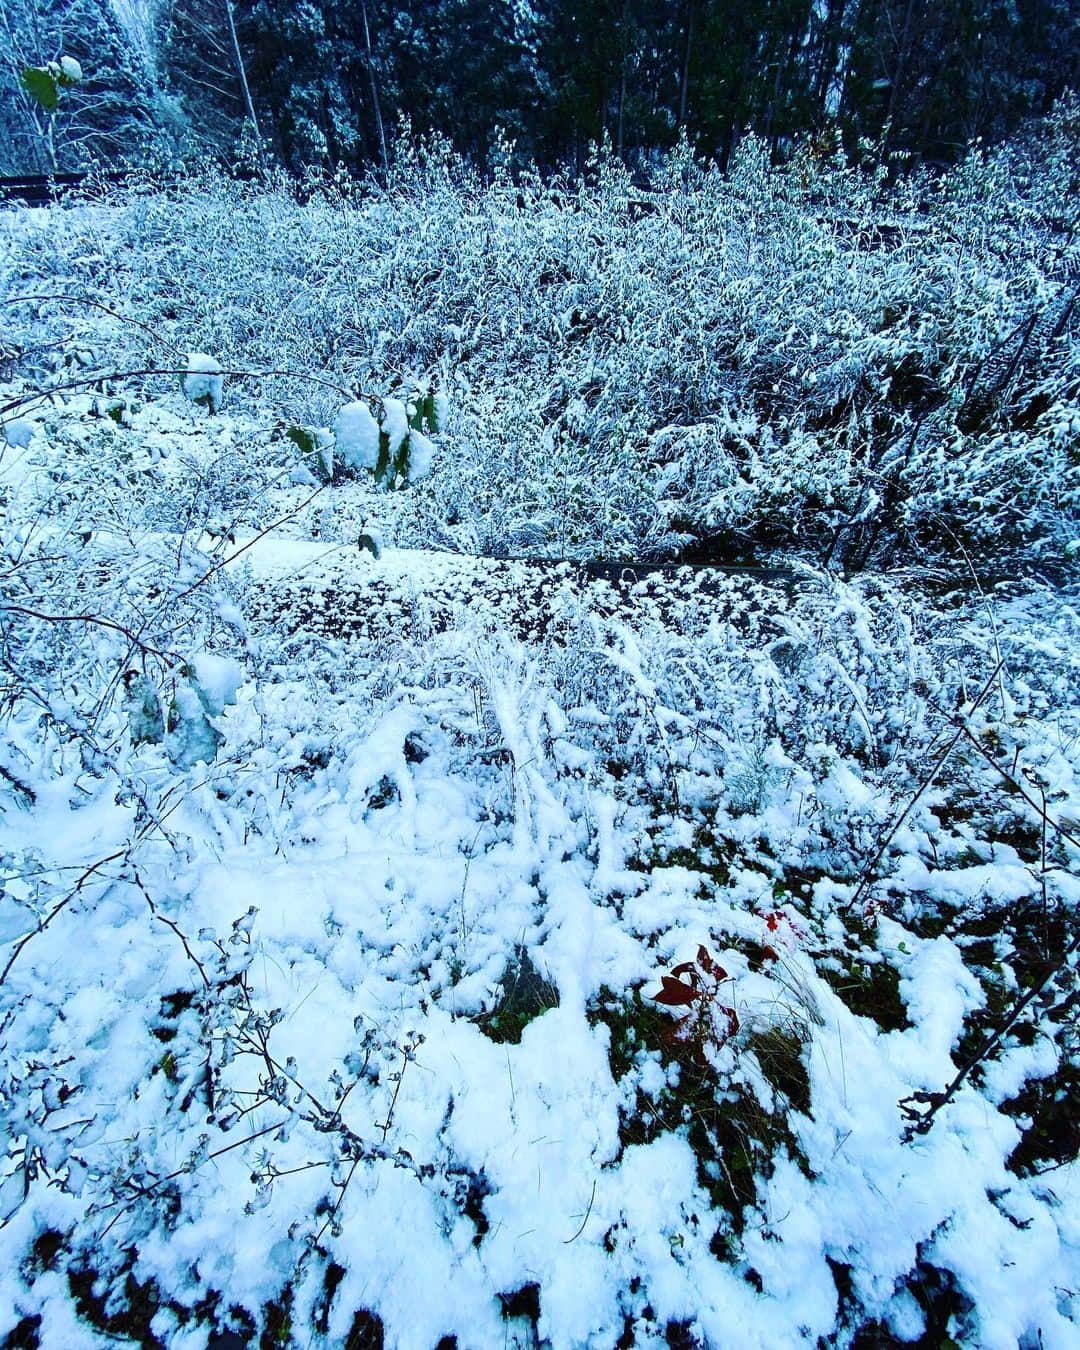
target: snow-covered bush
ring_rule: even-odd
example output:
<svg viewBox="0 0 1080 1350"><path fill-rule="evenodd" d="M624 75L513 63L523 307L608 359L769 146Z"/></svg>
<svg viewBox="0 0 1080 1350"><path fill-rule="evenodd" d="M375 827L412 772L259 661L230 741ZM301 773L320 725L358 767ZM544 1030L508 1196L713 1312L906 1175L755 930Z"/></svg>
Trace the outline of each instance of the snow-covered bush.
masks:
<svg viewBox="0 0 1080 1350"><path fill-rule="evenodd" d="M190 402L204 406L211 413L216 413L220 409L223 393L224 378L220 362L205 353L194 352L187 355L186 372L182 379L182 387L185 398Z"/></svg>
<svg viewBox="0 0 1080 1350"><path fill-rule="evenodd" d="M890 185L883 165L797 159L781 171L747 138L725 178L680 148L643 183L600 155L583 181L481 180L441 152L403 158L386 189L254 187L207 177L177 190L0 219L13 339L2 355L0 679L0 1094L8 1135L0 1166L0 1337L67 1346L85 1329L172 1345L228 1333L338 1346L384 1332L388 1344L521 1343L863 1343L886 1336L977 1344L1071 1344L1077 1246L1060 1190L1075 1167L1074 1037L1080 634L1074 591L1016 583L966 587L982 565L1064 556L1076 535L1077 361L1064 121L945 177ZM632 554L785 548L780 570L546 566L382 548L381 537L487 553ZM703 1011L681 1035L654 992L697 964ZM850 577L797 554L918 564ZM531 982L537 1006L505 1007ZM418 1271L431 1297L402 1298ZM192 416L192 389L218 416Z"/></svg>
<svg viewBox="0 0 1080 1350"><path fill-rule="evenodd" d="M868 557L984 552L1005 530L1016 548L1058 555L1077 488L1064 438L1077 406L1075 264L1066 247L1073 225L1068 109L1020 143L968 159L953 172L889 185L883 172L834 159L773 169L752 138L745 138L727 176L677 150L645 188L600 158L586 182L482 180L435 152L405 158L388 192L351 190L333 181L301 207L289 191L197 178L179 199L133 194L108 222L117 294L146 314L155 336L183 347L194 330L226 366L274 370L274 400L301 424L330 425L342 406L325 387L300 378L310 372L341 388L385 389L420 372L451 397L454 452L436 462L412 517L416 538L518 552L669 554L690 543L728 555L782 544L856 564ZM69 272L74 288L85 268L73 237L22 241L20 255ZM158 355L141 328L118 326L115 337L134 365ZM380 459L367 426L338 458L348 468ZM101 317L51 304L48 322L88 332ZM221 401L214 371L196 371L203 398ZM248 381L232 391L239 408L267 395ZM392 401L376 420L401 448ZM96 268L93 294L111 285Z"/></svg>
<svg viewBox="0 0 1080 1350"><path fill-rule="evenodd" d="M414 392L404 400L391 396L380 400L379 421L373 416L367 403L361 400L348 403L338 411L334 424L335 449L343 466L353 472L364 470L370 472L378 486L385 488L404 487L430 475L436 448L424 431L438 432L437 397L427 389Z"/></svg>

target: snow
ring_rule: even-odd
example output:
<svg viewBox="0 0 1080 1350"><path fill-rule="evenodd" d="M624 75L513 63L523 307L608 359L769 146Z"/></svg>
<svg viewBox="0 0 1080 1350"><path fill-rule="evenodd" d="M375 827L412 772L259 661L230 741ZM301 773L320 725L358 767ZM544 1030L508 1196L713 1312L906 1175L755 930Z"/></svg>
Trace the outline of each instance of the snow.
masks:
<svg viewBox="0 0 1080 1350"><path fill-rule="evenodd" d="M187 737L171 758L193 768L179 810L163 823L180 852L161 842L139 853L138 880L204 967L242 976L254 1016L281 1009L269 1037L277 1065L293 1065L283 1093L228 1126L176 1103L200 1084L199 1016L185 1011L167 1043L146 1033L161 1017L161 996L200 985L180 940L152 918L133 878L103 883L34 940L8 979L12 997L52 991L23 1025L20 1045L59 1066L41 1092L46 1153L65 1178L61 1195L36 1188L2 1236L4 1327L42 1311L52 1344L91 1344L63 1310L63 1290L45 1274L27 1280L19 1253L61 1203L104 1269L134 1247L134 1271L189 1306L215 1287L254 1316L289 1283L298 1309L317 1306L324 1258L347 1271L327 1319L326 1344L342 1344L359 1306L378 1314L390 1345L526 1343L528 1318L503 1321L501 1296L539 1285L538 1337L553 1346L614 1345L629 1317L659 1344L669 1322L689 1322L706 1344L762 1348L834 1335L838 1299L826 1256L846 1266L865 1311L907 1336L921 1332L925 1313L903 1282L919 1258L951 1271L975 1306L958 1337L983 1345L1075 1343L1053 1290L1075 1284L1078 1236L1038 1187L1004 1169L1018 1131L993 1105L1052 1066L1045 1055L1008 1061L982 1092L967 1084L928 1139L904 1144L898 1101L951 1078L957 1037L983 994L950 938L918 939L901 920L877 920L878 958L895 966L909 1027L884 1032L849 1011L818 974L794 925L772 930L758 915L773 904L770 880L749 866L715 889L694 866L632 867L649 814L600 772L598 742L621 723L613 689L659 704L666 679L652 657L660 632L617 622L594 648L606 673L598 684L562 691L531 646L488 631L463 607L454 629L416 644L399 629L394 681L380 690L377 668L324 654L305 678L251 683L239 658L203 650L176 695ZM802 1027L813 1112L789 1118L806 1170L781 1150L758 1180L741 1237L704 1190L694 1151L678 1121L646 1142L624 1141L621 1124L638 1091L659 1104L680 1080L646 1052L621 1084L611 1075L611 1029L592 1018L601 990L655 989L660 966L690 956L702 940L729 970L742 1030L724 1063L772 1101L745 1039L782 1025ZM349 546L241 535L226 551L229 584L286 597L300 584L410 597L484 584L492 570L449 555L387 548L376 571ZM74 762L34 808L7 818L53 866L86 867L132 827L108 776L91 804L72 793ZM518 1045L488 1040L477 1019L492 1004L509 955L523 942L557 989L560 1003L528 1021ZM176 1177L184 1219L170 1230L125 1204L96 1216L88 1207L117 1169L173 1173L193 1156L241 1145ZM836 828L867 809L869 768L836 759L819 785L821 818ZM305 1090L322 1100L355 1080L342 1117L367 1151L357 1168L335 1161L335 1135L312 1127ZM221 1099L255 1090L261 1071L224 1023L240 1054L217 1069ZM247 620L247 645L258 668L278 663L289 633ZM753 974L739 946L748 936L786 948L782 965ZM65 1055L78 1046L82 1104L56 1111ZM131 764L140 780L168 794L171 778L149 744ZM794 824L766 795L756 822L779 840ZM95 1129L73 1135L74 1169L63 1172L65 1120L91 1114ZM716 1261L709 1244L718 1227L739 1253L734 1266ZM963 895L994 888L994 868L976 864ZM691 821L660 826L674 848L693 845ZM321 742L330 752L324 768L298 770ZM154 1321L159 1333L186 1344L164 1311ZM904 876L924 886L927 868L915 858ZM764 746L769 771L785 771L786 758ZM679 745L679 719L661 719Z"/></svg>
<svg viewBox="0 0 1080 1350"><path fill-rule="evenodd" d="M5 441L8 446L23 449L28 448L36 430L34 423L27 419L16 418L4 422L2 428Z"/></svg>
<svg viewBox="0 0 1080 1350"><path fill-rule="evenodd" d="M385 399L382 426L422 490L381 494L366 474L324 487L298 474L278 407L221 408L221 364L195 352L180 391L152 386L125 426L94 416L93 394L58 395L25 415L31 431L4 456L5 637L13 673L0 752L0 1085L9 1129L0 1174L0 1339L34 1318L41 1346L104 1345L68 1280L83 1275L119 1311L130 1280L153 1285L148 1327L164 1345L195 1347L285 1304L297 1345L344 1346L362 1309L392 1347L639 1344L756 1347L946 1336L962 1346L1077 1345L1080 1199L1059 1116L1046 1109L1070 1059L1067 965L918 1132L910 1109L944 1091L1040 971L1080 905L1076 847L1038 813L1072 831L1080 814L1077 590L1010 580L994 593L942 598L911 573L840 576L809 565L775 576L684 568L603 577L571 564L537 565L419 543L423 510L443 510L449 456L408 425L403 402ZM661 1009L651 995L703 945L727 973L689 1011ZM338 409L335 451L349 469L374 468L381 430L366 401ZM963 714L974 735L925 780ZM971 705L1000 651L1008 656L992 701ZM191 398L207 397L215 418L191 417Z"/></svg>
<svg viewBox="0 0 1080 1350"><path fill-rule="evenodd" d="M219 716L227 706L235 703L237 692L245 678L242 664L237 659L203 651L191 660L200 697L210 715Z"/></svg>
<svg viewBox="0 0 1080 1350"><path fill-rule="evenodd" d="M382 400L382 431L387 435L389 443L389 453L392 460L396 458L410 434L407 409L405 404L402 400L390 397Z"/></svg>
<svg viewBox="0 0 1080 1350"><path fill-rule="evenodd" d="M193 352L188 355L186 365L187 374L183 377L182 386L185 397L192 403L204 403L211 413L217 413L222 402L224 377L221 373L223 367L215 358L205 353Z"/></svg>
<svg viewBox="0 0 1080 1350"><path fill-rule="evenodd" d="M431 472L436 451L434 443L427 437L414 428L409 434L409 448L408 481L412 483L426 478Z"/></svg>
<svg viewBox="0 0 1080 1350"><path fill-rule="evenodd" d="M379 426L365 402L355 401L344 405L339 411L333 427L337 452L345 466L355 470L364 469L373 471L377 465L379 446Z"/></svg>

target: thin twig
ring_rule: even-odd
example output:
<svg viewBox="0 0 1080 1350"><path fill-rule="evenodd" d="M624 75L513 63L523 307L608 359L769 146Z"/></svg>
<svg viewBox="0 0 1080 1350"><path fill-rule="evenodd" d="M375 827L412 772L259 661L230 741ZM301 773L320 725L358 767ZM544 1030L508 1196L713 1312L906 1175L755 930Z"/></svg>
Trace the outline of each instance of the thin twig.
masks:
<svg viewBox="0 0 1080 1350"><path fill-rule="evenodd" d="M211 987L211 982L202 963L192 950L186 936L175 922L159 912L143 882L137 868L133 868L133 875L134 882L142 893L154 918L170 928L179 939L187 956L197 969L207 990Z"/></svg>
<svg viewBox="0 0 1080 1350"><path fill-rule="evenodd" d="M1043 807L1026 791L1012 774L998 763L986 748L982 745L965 724L961 723L958 729L961 736L967 739L973 747L987 763L999 773L1010 790L1014 791L1036 811L1044 822L1062 838L1080 850L1080 839L1061 824L1050 817Z"/></svg>
<svg viewBox="0 0 1080 1350"><path fill-rule="evenodd" d="M17 604L6 603L0 605L0 613L13 613L51 623L85 623L107 628L121 634L135 647L142 651L168 661L180 660L179 654L166 652L145 642L129 628L113 620L89 613L77 614L49 614Z"/></svg>
<svg viewBox="0 0 1080 1350"><path fill-rule="evenodd" d="M132 1194L97 1207L94 1213L102 1213L117 1206L122 1206L120 1214L116 1215L101 1235L103 1237L129 1206L137 1200L144 1198L168 1182L195 1169L189 1165L185 1165L162 1177L148 1186L136 1188ZM233 1142L207 1154L200 1166L278 1129L284 1124L286 1120L280 1120L242 1139Z"/></svg>
<svg viewBox="0 0 1080 1350"><path fill-rule="evenodd" d="M941 1092L916 1092L898 1104L910 1120L904 1135L906 1140L929 1131L937 1114L954 1096L964 1081L975 1067L990 1054L995 1047L1012 1028L1028 1005L1038 998L1067 963L1070 957L1080 949L1080 926L1059 958L1031 988L1016 1001L997 1030L987 1036L979 1047L964 1063L948 1086ZM920 1112L918 1106L927 1106L927 1110Z"/></svg>
<svg viewBox="0 0 1080 1350"><path fill-rule="evenodd" d="M268 525L251 539L227 556L223 557L196 581L184 590L167 598L170 602L175 603L187 597L204 584L211 577L230 564L264 538L273 530L295 517L312 501L327 489L328 484L324 483L296 507Z"/></svg>
<svg viewBox="0 0 1080 1350"><path fill-rule="evenodd" d="M877 868L894 838L926 791L930 788L966 731L966 726L961 722L899 817L883 836L873 857L866 867L846 909L854 908L858 904L873 882ZM969 710L974 713L984 701L992 689L1003 664L1003 660L999 660Z"/></svg>
<svg viewBox="0 0 1080 1350"><path fill-rule="evenodd" d="M3 985L12 967L26 945L36 936L49 927L55 918L74 900L79 896L88 880L103 867L128 853L129 849L125 846L85 869L71 890L49 913L46 917L38 922L37 926L17 941L11 954L0 975L0 985Z"/></svg>
<svg viewBox="0 0 1080 1350"><path fill-rule="evenodd" d="M1 302L4 306L12 306L23 303L36 303L48 301L57 301L87 305L98 309L124 323L140 328L154 340L169 350L173 355L182 360L185 355L159 332L150 325L130 316L120 313L103 302L84 296L58 293L17 296Z"/></svg>
<svg viewBox="0 0 1080 1350"><path fill-rule="evenodd" d="M0 417L31 405L37 400L50 398L54 395L87 388L101 383L152 376L177 376L208 375L238 379L292 378L322 386L347 399L378 397L361 391L351 391L323 377L295 370L247 370L225 369L203 372L182 368L146 367L132 370L101 372L94 375L56 385L48 389L35 391L0 407Z"/></svg>
<svg viewBox="0 0 1080 1350"><path fill-rule="evenodd" d="M580 1227L570 1239L564 1240L564 1245L568 1245L576 1240L580 1237L584 1230L590 1217L595 1197L597 1185L595 1177L594 1179L589 1203Z"/></svg>
<svg viewBox="0 0 1080 1350"><path fill-rule="evenodd" d="M1041 995L1055 977L1068 963L1070 957L1080 949L1080 925L1070 942L1037 982L1014 1002L999 1027L985 1038L977 1049L964 1063L944 1090L940 1092L917 1092L901 1101L900 1106L909 1119L905 1134L906 1140L928 1132L939 1111L950 1102L972 1070L986 1058L1009 1032L1027 1007ZM1045 833L1047 825L1075 847L1080 848L1080 840L1067 829L1050 818L1045 805L1045 793L1042 805L1030 795L1010 772L1001 766L972 733L964 721L958 719L958 731L1001 776L1009 789L1015 792L1040 815L1043 833L1043 852L1042 856L1044 911L1045 916Z"/></svg>

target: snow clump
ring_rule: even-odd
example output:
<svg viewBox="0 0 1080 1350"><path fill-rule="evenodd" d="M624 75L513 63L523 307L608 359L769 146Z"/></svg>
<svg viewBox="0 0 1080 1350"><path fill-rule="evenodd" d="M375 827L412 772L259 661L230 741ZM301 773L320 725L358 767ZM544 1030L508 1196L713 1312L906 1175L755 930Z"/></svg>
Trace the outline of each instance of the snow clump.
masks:
<svg viewBox="0 0 1080 1350"><path fill-rule="evenodd" d="M333 427L337 450L345 466L351 469L365 469L374 471L378 462L379 442L379 426L366 403L357 401L344 405L339 411Z"/></svg>
<svg viewBox="0 0 1080 1350"><path fill-rule="evenodd" d="M396 460L402 448L410 437L410 427L406 405L399 399L389 397L382 400L383 412L382 430L387 434L389 445L389 454L392 460Z"/></svg>
<svg viewBox="0 0 1080 1350"><path fill-rule="evenodd" d="M11 447L23 449L28 448L34 435L35 427L33 423L25 419L14 419L4 423L2 428L4 441Z"/></svg>
<svg viewBox="0 0 1080 1350"><path fill-rule="evenodd" d="M435 444L420 432L415 429L410 432L409 443L409 453L407 479L410 483L426 477L431 471L435 453Z"/></svg>
<svg viewBox="0 0 1080 1350"><path fill-rule="evenodd" d="M211 413L217 413L222 401L223 381L222 367L215 358L205 353L193 352L188 355L186 370L182 385L184 395L190 402L206 406Z"/></svg>
<svg viewBox="0 0 1080 1350"><path fill-rule="evenodd" d="M240 662L233 658L205 652L194 657L191 662L203 704L211 715L220 715L225 707L236 702L236 694L244 679L244 671Z"/></svg>

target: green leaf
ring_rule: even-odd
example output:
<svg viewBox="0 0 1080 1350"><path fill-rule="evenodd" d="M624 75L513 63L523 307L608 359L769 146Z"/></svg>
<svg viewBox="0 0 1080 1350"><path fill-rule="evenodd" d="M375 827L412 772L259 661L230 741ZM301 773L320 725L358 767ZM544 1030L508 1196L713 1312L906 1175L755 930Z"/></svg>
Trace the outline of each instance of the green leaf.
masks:
<svg viewBox="0 0 1080 1350"><path fill-rule="evenodd" d="M21 78L25 89L47 112L55 111L59 102L59 88L57 80L49 70L42 68L28 67L23 70Z"/></svg>
<svg viewBox="0 0 1080 1350"><path fill-rule="evenodd" d="M297 425L292 425L287 428L286 433L287 438L293 442L304 455L312 455L318 451L319 445L313 432L308 428Z"/></svg>
<svg viewBox="0 0 1080 1350"><path fill-rule="evenodd" d="M405 486L409 476L409 468L411 448L411 434L402 440L395 458L393 473L389 486Z"/></svg>
<svg viewBox="0 0 1080 1350"><path fill-rule="evenodd" d="M389 487L391 482L393 469L391 462L389 435L384 431L380 430L379 437L379 448L377 462L373 472L375 480L380 486Z"/></svg>

